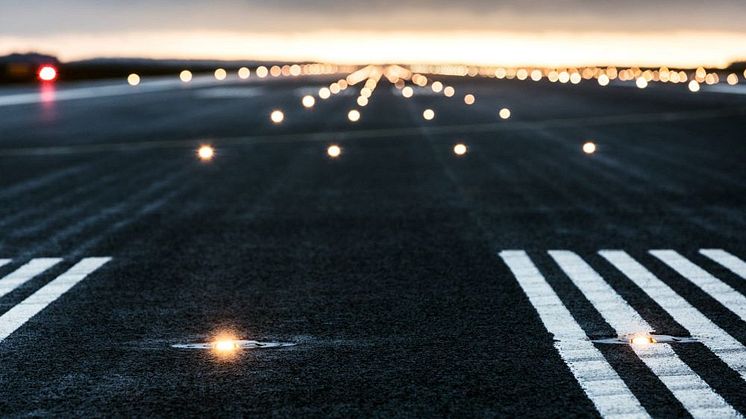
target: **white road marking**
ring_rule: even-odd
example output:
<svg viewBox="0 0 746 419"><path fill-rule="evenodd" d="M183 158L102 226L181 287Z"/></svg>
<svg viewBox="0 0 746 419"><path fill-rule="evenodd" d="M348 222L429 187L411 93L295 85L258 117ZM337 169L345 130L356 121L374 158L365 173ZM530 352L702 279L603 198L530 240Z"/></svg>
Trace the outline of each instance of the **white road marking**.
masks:
<svg viewBox="0 0 746 419"><path fill-rule="evenodd" d="M681 403L694 418L731 417L740 417L739 413L720 396L685 363L679 358L671 346L667 344L654 344L652 345L630 345L635 353ZM652 327L589 265L573 252L565 251L550 251L549 254L592 304L610 326L621 336L653 332Z"/></svg>
<svg viewBox="0 0 746 419"><path fill-rule="evenodd" d="M744 380L746 380L746 348L741 343L711 321L663 282L625 252L607 250L598 252L640 288L659 305L672 316L675 321L688 330L691 335L706 346L728 366L739 373Z"/></svg>
<svg viewBox="0 0 746 419"><path fill-rule="evenodd" d="M86 277L112 259L108 257L100 257L98 258L85 258L61 275L9 310L0 317L0 343L29 320Z"/></svg>
<svg viewBox="0 0 746 419"><path fill-rule="evenodd" d="M57 258L37 258L31 260L13 272L0 279L0 297L2 297L28 281L38 275L60 262L63 259Z"/></svg>
<svg viewBox="0 0 746 419"><path fill-rule="evenodd" d="M682 256L678 252L671 250L651 250L650 253L697 286L725 307L739 316L742 320L746 321L746 297L728 285L716 278L706 271Z"/></svg>
<svg viewBox="0 0 746 419"><path fill-rule="evenodd" d="M729 253L721 249L701 249L700 253L718 263L744 279L746 279L746 262L745 262L736 256Z"/></svg>
<svg viewBox="0 0 746 419"><path fill-rule="evenodd" d="M603 417L650 417L619 376L589 339L525 252L521 251L502 251L499 255L509 267L540 317L545 327L555 338L554 345L563 360L567 365L581 387Z"/></svg>
<svg viewBox="0 0 746 419"><path fill-rule="evenodd" d="M0 259L0 267L4 266L11 262L13 260L9 259Z"/></svg>

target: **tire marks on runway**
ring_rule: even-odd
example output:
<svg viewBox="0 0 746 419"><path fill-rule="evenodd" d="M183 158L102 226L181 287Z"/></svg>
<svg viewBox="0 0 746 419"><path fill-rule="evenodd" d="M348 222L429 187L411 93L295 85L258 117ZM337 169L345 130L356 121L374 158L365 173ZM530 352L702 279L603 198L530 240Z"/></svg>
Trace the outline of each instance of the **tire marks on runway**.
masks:
<svg viewBox="0 0 746 419"><path fill-rule="evenodd" d="M702 345L701 350L709 351L740 376L742 381L730 384L743 388L746 378L746 347L714 321L691 305L686 298L678 294L641 264L622 250L602 250L597 253L633 284L635 289L646 294ZM575 305L571 302L563 302L526 252L521 250L501 251L500 256L523 289L547 329L555 338L555 347L601 415L605 417L612 417L617 413L604 410L603 402L594 401L595 393L586 389L595 382L579 372L573 358L566 353L568 345L587 345L584 350L597 356L594 351L598 351L568 308ZM650 345L618 345L618 348L629 348L694 418L728 417L743 417L737 408L743 408L743 402L718 393L718 387L713 387L691 366L678 356L676 344L657 343ZM561 271L591 304L605 322L615 330L618 336L654 332L650 324L587 262L573 251L558 250L546 252ZM745 297L726 285L706 271L673 250L658 250L650 252L677 272L684 278L695 283L711 298L729 303L726 307L738 311L741 306L732 304ZM741 259L722 250L714 252L702 249L700 253L712 255L732 265ZM638 415L639 400L627 398L625 402L632 416ZM599 360L604 369L612 368L603 357ZM732 403L739 402L736 409ZM617 382L614 388L621 388Z"/></svg>

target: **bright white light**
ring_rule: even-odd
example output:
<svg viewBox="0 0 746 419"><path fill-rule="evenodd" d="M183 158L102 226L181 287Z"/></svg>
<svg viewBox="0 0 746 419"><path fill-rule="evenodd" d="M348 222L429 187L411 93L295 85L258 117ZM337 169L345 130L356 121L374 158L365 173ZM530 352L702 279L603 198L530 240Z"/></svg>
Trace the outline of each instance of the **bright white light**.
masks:
<svg viewBox="0 0 746 419"><path fill-rule="evenodd" d="M250 69L246 67L242 67L238 70L238 74L239 78L244 80L249 78L251 73Z"/></svg>
<svg viewBox="0 0 746 419"><path fill-rule="evenodd" d="M688 89L692 92L698 92L700 89L700 83L695 80L691 80L688 85Z"/></svg>
<svg viewBox="0 0 746 419"><path fill-rule="evenodd" d="M139 85L141 80L139 75L132 73L134 74L130 74L127 79L128 84L132 86L136 86Z"/></svg>
<svg viewBox="0 0 746 419"><path fill-rule="evenodd" d="M605 74L601 74L598 78L598 84L601 86L606 86L608 85L610 81L609 77Z"/></svg>
<svg viewBox="0 0 746 419"><path fill-rule="evenodd" d="M356 122L360 120L361 115L359 111L354 109L348 112L348 117L349 121L354 122Z"/></svg>
<svg viewBox="0 0 746 419"><path fill-rule="evenodd" d="M48 65L44 65L39 69L38 74L39 79L43 81L54 81L57 77L57 71L54 66Z"/></svg>
<svg viewBox="0 0 746 419"><path fill-rule="evenodd" d="M499 110L499 115L501 119L508 119L511 117L511 113L510 109L506 108L503 108Z"/></svg>
<svg viewBox="0 0 746 419"><path fill-rule="evenodd" d="M454 146L453 151L457 156L462 156L466 154L468 150L466 145L459 143Z"/></svg>
<svg viewBox="0 0 746 419"><path fill-rule="evenodd" d="M475 102L475 96L472 94L468 94L464 96L464 101L466 105L473 105Z"/></svg>
<svg viewBox="0 0 746 419"><path fill-rule="evenodd" d="M326 100L327 99L331 96L331 91L326 87L324 87L319 90L319 96L322 100Z"/></svg>
<svg viewBox="0 0 746 419"><path fill-rule="evenodd" d="M225 69L219 68L215 70L214 75L215 79L221 81L226 79L227 75L227 73Z"/></svg>
<svg viewBox="0 0 746 419"><path fill-rule="evenodd" d="M215 151L214 148L208 145L203 145L198 149L197 154L198 156L201 160L206 161L212 160L215 155Z"/></svg>
<svg viewBox="0 0 746 419"><path fill-rule="evenodd" d="M407 86L402 89L402 96L406 98L410 98L413 96L414 92L413 88L409 86Z"/></svg>
<svg viewBox="0 0 746 419"><path fill-rule="evenodd" d="M274 110L271 114L270 116L273 123L278 124L282 123L284 121L285 117L283 112L279 110Z"/></svg>
<svg viewBox="0 0 746 419"><path fill-rule="evenodd" d="M453 87L449 86L448 86L444 88L443 92L444 96L449 97L453 97L455 94L455 90Z"/></svg>
<svg viewBox="0 0 746 419"><path fill-rule="evenodd" d="M630 339L630 343L637 346L645 346L656 343L656 341L652 336L645 334L639 334L634 336Z"/></svg>
<svg viewBox="0 0 746 419"><path fill-rule="evenodd" d="M357 98L357 104L362 107L364 107L368 105L369 101L366 97L361 96Z"/></svg>
<svg viewBox="0 0 746 419"><path fill-rule="evenodd" d="M188 70L183 70L180 74L179 76L181 81L185 83L187 83L191 81L193 77L192 73Z"/></svg>
<svg viewBox="0 0 746 419"><path fill-rule="evenodd" d="M596 152L597 148L596 144L592 142L586 142L583 146L582 148L584 153L588 154L592 154Z"/></svg>
<svg viewBox="0 0 746 419"><path fill-rule="evenodd" d="M435 112L431 109L426 109L423 113L423 117L424 119L429 121L434 119L435 117Z"/></svg>
<svg viewBox="0 0 746 419"><path fill-rule="evenodd" d="M302 105L306 108L312 108L315 104L315 99L312 95L307 95L302 98Z"/></svg>
<svg viewBox="0 0 746 419"><path fill-rule="evenodd" d="M269 70L264 66L261 66L256 69L256 75L260 78L265 78L269 74Z"/></svg>
<svg viewBox="0 0 746 419"><path fill-rule="evenodd" d="M644 78L642 77L640 77L636 79L636 86L641 89L645 89L648 85L648 81Z"/></svg>
<svg viewBox="0 0 746 419"><path fill-rule="evenodd" d="M328 147L327 151L327 155L332 158L336 158L340 156L342 151L340 147L336 145L332 145Z"/></svg>

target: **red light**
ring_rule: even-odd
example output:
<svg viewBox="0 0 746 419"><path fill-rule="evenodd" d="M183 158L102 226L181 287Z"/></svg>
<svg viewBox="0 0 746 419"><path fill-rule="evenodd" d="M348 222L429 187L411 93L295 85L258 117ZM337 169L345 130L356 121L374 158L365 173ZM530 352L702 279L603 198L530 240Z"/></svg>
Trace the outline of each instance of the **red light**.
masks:
<svg viewBox="0 0 746 419"><path fill-rule="evenodd" d="M45 65L39 68L38 74L38 78L43 81L54 81L57 77L57 70L54 66L50 65Z"/></svg>

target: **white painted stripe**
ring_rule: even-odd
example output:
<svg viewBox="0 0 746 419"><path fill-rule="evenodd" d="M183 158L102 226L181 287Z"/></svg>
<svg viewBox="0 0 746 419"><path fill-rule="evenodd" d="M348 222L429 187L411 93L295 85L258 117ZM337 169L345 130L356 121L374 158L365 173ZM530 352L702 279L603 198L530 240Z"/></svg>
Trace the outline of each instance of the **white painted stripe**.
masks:
<svg viewBox="0 0 746 419"><path fill-rule="evenodd" d="M82 260L67 271L40 289L20 303L8 311L0 317L0 343L29 320L82 280L88 275L112 259L104 256L100 258L87 258Z"/></svg>
<svg viewBox="0 0 746 419"><path fill-rule="evenodd" d="M739 413L720 396L685 363L677 355L670 345L666 344L645 345L630 345L635 353L681 403L694 418L731 417L740 417ZM621 336L639 333L651 333L652 328L594 269L573 252L565 251L550 251L549 254L592 304L610 326Z"/></svg>
<svg viewBox="0 0 746 419"><path fill-rule="evenodd" d="M60 262L63 259L57 258L38 258L30 260L30 261L13 272L0 279L0 297L4 296L33 278Z"/></svg>
<svg viewBox="0 0 746 419"><path fill-rule="evenodd" d="M623 273L660 306L671 315L674 320L690 332L692 336L706 346L728 366L739 373L744 380L746 380L746 348L734 338L715 324L643 266L623 251L612 251L606 250L598 253Z"/></svg>
<svg viewBox="0 0 746 419"><path fill-rule="evenodd" d="M745 262L736 256L729 253L721 249L701 249L700 253L718 263L744 279L746 279L746 262Z"/></svg>
<svg viewBox="0 0 746 419"><path fill-rule="evenodd" d="M8 264L13 260L9 259L0 259L0 267L4 266Z"/></svg>
<svg viewBox="0 0 746 419"><path fill-rule="evenodd" d="M746 321L746 297L734 289L684 257L677 252L672 250L651 250L650 253L670 267L704 291L725 307L739 316L742 320Z"/></svg>
<svg viewBox="0 0 746 419"><path fill-rule="evenodd" d="M592 343L553 290L524 251L502 251L500 256L508 266L518 281L521 287L538 313L542 322L546 328L555 338L554 346L563 360L567 365L581 387L603 417L650 417L616 372L608 363L601 353Z"/></svg>

